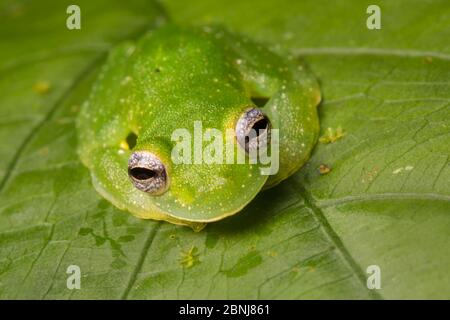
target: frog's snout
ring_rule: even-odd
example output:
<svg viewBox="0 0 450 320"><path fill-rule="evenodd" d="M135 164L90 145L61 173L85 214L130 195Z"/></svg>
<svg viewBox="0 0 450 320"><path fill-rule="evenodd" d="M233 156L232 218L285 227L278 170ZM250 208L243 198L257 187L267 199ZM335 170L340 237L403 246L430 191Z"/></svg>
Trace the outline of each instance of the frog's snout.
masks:
<svg viewBox="0 0 450 320"><path fill-rule="evenodd" d="M236 137L239 144L248 154L259 149L266 147L270 139L271 122L270 121L266 114L263 113L260 109L256 108L251 108L246 111L239 119L236 125Z"/></svg>
<svg viewBox="0 0 450 320"><path fill-rule="evenodd" d="M140 190L153 195L160 195L167 191L169 184L166 168L160 159L152 153L147 151L134 151L130 157L128 163L128 174L134 186Z"/></svg>

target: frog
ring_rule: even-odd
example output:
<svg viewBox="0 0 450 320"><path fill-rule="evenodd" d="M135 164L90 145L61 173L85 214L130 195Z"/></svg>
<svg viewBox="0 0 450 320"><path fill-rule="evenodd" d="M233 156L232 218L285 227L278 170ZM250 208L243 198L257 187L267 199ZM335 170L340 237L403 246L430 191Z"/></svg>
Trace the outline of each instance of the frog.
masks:
<svg viewBox="0 0 450 320"><path fill-rule="evenodd" d="M148 32L138 39L122 43L112 49L102 67L87 99L83 104L76 121L79 157L90 173L93 186L100 195L118 208L142 219L162 220L174 224L188 226L199 232L208 224L231 216L241 211L262 191L274 187L300 169L309 158L318 138L319 130L318 106L321 100L319 84L313 73L294 55L280 53L280 49L233 32L221 26L189 26L167 25ZM241 163L193 161L189 163L174 161L173 152L179 142L174 139L174 133L181 128L194 135L199 123L206 133L211 131L226 132L227 140L215 142L229 159L250 159ZM274 172L262 173L263 164L250 157L253 150L273 151L277 148L277 167ZM195 147L190 152L203 151Z"/></svg>

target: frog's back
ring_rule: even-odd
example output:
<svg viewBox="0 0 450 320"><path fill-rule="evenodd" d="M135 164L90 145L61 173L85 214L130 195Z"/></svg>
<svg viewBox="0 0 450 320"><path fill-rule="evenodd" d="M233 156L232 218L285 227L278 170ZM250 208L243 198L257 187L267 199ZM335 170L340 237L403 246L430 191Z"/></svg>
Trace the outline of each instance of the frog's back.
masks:
<svg viewBox="0 0 450 320"><path fill-rule="evenodd" d="M237 69L232 66L234 62L232 51L224 47L224 42L217 41L217 33L205 32L201 29L167 26L147 34L136 43L125 43L113 49L106 63L100 72L99 79L93 89L90 97L83 107L78 123L82 135L80 149L82 155L92 148L116 146L123 142L124 138L131 132L143 138L163 136L167 138L177 128L190 127L194 124L189 119L197 119L207 127L217 127L216 116L221 117L234 107L250 103L248 96L244 92L241 76Z"/></svg>

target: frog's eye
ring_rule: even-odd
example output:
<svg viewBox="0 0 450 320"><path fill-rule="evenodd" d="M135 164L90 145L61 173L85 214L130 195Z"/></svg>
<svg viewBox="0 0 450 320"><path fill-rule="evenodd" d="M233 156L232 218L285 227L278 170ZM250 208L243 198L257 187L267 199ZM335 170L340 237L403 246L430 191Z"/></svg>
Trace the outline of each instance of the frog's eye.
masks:
<svg viewBox="0 0 450 320"><path fill-rule="evenodd" d="M137 189L155 195L159 195L163 193L167 190L169 184L165 167L158 157L152 153L145 151L136 151L132 153L128 162L128 174L132 182Z"/></svg>
<svg viewBox="0 0 450 320"><path fill-rule="evenodd" d="M239 119L236 126L236 134L237 140L241 147L244 148L247 153L253 150L266 146L268 141L270 137L270 128L271 126L270 121L266 115L258 108L253 108L246 111Z"/></svg>

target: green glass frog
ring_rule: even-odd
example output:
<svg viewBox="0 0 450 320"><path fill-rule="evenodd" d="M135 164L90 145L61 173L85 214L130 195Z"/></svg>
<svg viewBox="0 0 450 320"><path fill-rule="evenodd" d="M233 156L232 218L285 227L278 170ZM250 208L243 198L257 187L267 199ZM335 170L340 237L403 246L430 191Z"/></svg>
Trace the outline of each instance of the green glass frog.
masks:
<svg viewBox="0 0 450 320"><path fill-rule="evenodd" d="M89 168L95 188L104 197L120 209L127 210L139 218L161 220L189 226L198 231L207 223L220 220L238 212L250 202L262 189L274 186L294 173L306 162L317 139L319 128L317 106L321 99L317 81L294 56L281 56L264 46L245 37L231 33L220 27L182 27L169 25L150 32L135 42L124 43L113 50L102 69L88 99L83 106L77 121L79 152L82 162ZM271 154L271 170L265 170L269 166L258 159L261 150ZM179 137L190 137L194 140L192 148ZM200 146L195 139L199 133L202 139ZM184 156L184 161L173 155L177 153Z"/></svg>

